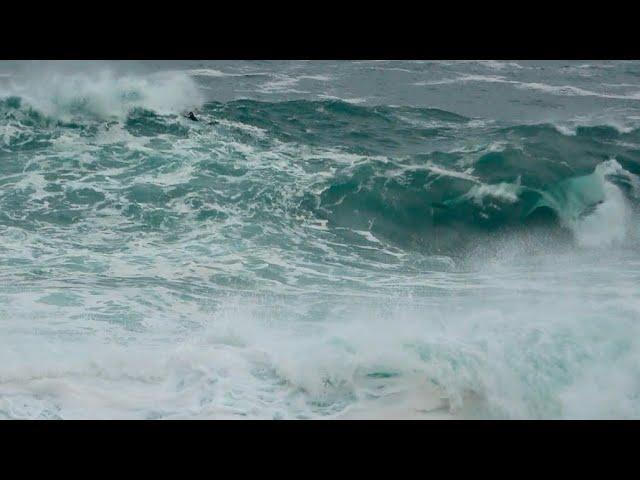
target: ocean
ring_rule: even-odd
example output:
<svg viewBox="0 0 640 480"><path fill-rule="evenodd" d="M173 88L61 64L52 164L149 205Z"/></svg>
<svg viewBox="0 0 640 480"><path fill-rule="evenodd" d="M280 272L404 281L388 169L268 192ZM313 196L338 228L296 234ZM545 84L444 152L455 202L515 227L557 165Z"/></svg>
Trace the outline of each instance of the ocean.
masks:
<svg viewBox="0 0 640 480"><path fill-rule="evenodd" d="M543 419L640 418L640 61L518 61L0 61L0 419Z"/></svg>

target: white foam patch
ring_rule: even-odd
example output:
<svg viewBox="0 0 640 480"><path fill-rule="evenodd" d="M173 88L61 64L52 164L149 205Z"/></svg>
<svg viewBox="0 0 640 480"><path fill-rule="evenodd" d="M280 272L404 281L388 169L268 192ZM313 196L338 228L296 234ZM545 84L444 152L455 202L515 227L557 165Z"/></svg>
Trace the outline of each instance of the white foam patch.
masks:
<svg viewBox="0 0 640 480"><path fill-rule="evenodd" d="M327 82L332 81L334 77L330 75L326 75L317 74L313 75L303 75L298 78L303 79L316 81L323 82Z"/></svg>
<svg viewBox="0 0 640 480"><path fill-rule="evenodd" d="M30 129L20 124L12 123L5 123L0 126L0 135L5 146L12 145L14 148L31 141L31 133Z"/></svg>
<svg viewBox="0 0 640 480"><path fill-rule="evenodd" d="M618 186L606 178L611 175L617 175L625 177L632 185L632 194L637 197L640 195L640 179L627 171L616 161L612 159L602 163L596 168L595 173L603 184L604 199L595 209L592 213L576 222L573 227L579 245L590 248L601 247L609 247L623 244L633 232L632 227L637 226L634 220L632 210L628 200Z"/></svg>
<svg viewBox="0 0 640 480"><path fill-rule="evenodd" d="M566 136L575 136L577 132L576 131L576 126L574 126L566 124L553 124L553 127L560 133Z"/></svg>
<svg viewBox="0 0 640 480"><path fill-rule="evenodd" d="M373 70L386 71L397 71L405 73L417 73L414 71L409 69L394 67L386 67L382 66L384 67L369 67Z"/></svg>
<svg viewBox="0 0 640 480"><path fill-rule="evenodd" d="M455 78L447 78L439 80L415 82L414 85L419 86L443 85L460 83L475 82L504 83L514 83L506 79L506 77L497 75L488 75L466 74Z"/></svg>
<svg viewBox="0 0 640 480"><path fill-rule="evenodd" d="M498 199L505 202L514 203L518 200L518 195L521 189L520 178L514 183L484 184L476 185L464 196L473 200L473 202L479 205L483 205L485 198L491 198Z"/></svg>
<svg viewBox="0 0 640 480"><path fill-rule="evenodd" d="M274 75L275 79L270 81L266 82L258 87L258 90L263 93L301 93L301 92L292 88L295 85L299 82L300 78L298 77L292 77L287 75L281 74Z"/></svg>
<svg viewBox="0 0 640 480"><path fill-rule="evenodd" d="M340 97L331 95L323 94L319 94L318 97L319 98L330 100L336 100L352 104L362 104L367 102L369 98L356 98Z"/></svg>
<svg viewBox="0 0 640 480"><path fill-rule="evenodd" d="M640 126L640 118L636 116L622 112L617 112L601 112L591 115L581 115L562 122L553 123L554 128L564 135L571 136L575 136L579 127L588 127L605 126L613 128L619 133L624 134L629 133L636 129Z"/></svg>
<svg viewBox="0 0 640 480"><path fill-rule="evenodd" d="M213 69L192 69L184 71L189 75L203 77L212 77L216 78L227 77L237 77L245 75L243 74L224 72L219 70Z"/></svg>
<svg viewBox="0 0 640 480"><path fill-rule="evenodd" d="M262 139L266 138L267 132L265 129L255 126L229 120L223 119L217 120L217 124L224 126L235 128L246 132L258 138Z"/></svg>
<svg viewBox="0 0 640 480"><path fill-rule="evenodd" d="M464 172L448 169L430 162L427 162L426 168L430 171L436 174L444 176L458 178L475 182L479 182L479 180L471 174L471 170L464 171Z"/></svg>
<svg viewBox="0 0 640 480"><path fill-rule="evenodd" d="M161 114L174 114L199 106L203 101L196 83L184 72L165 72L143 75L119 75L106 69L87 73L61 73L54 71L45 70L4 87L0 92L0 96L19 96L35 109L48 116L65 120L69 120L78 115L92 116L103 119L115 117L123 118L134 108L145 108Z"/></svg>
<svg viewBox="0 0 640 480"><path fill-rule="evenodd" d="M605 247L623 243L626 240L631 221L631 212L629 207L623 194L617 186L609 182L605 182L604 188L605 198L603 202L596 207L595 211L579 222L574 229L579 245L586 247Z"/></svg>
<svg viewBox="0 0 640 480"><path fill-rule="evenodd" d="M479 64L488 68L496 70L515 69L523 69L523 66L515 62L507 62L491 60L484 60L482 61L478 61L478 65Z"/></svg>
<svg viewBox="0 0 640 480"><path fill-rule="evenodd" d="M591 96L605 98L633 100L640 100L640 91L627 94L619 94L609 93L605 91L597 92L569 85L552 85L536 82L519 82L511 81L505 83L513 83L517 88L534 90L561 96Z"/></svg>
<svg viewBox="0 0 640 480"><path fill-rule="evenodd" d="M370 242L375 243L381 243L370 231L358 230L352 230L359 235L363 236L365 238Z"/></svg>

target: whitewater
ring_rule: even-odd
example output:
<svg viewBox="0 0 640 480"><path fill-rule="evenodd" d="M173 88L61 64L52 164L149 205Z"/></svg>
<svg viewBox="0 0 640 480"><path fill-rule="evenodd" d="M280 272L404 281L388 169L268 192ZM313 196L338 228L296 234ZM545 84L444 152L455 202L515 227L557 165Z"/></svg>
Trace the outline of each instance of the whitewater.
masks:
<svg viewBox="0 0 640 480"><path fill-rule="evenodd" d="M0 419L623 419L640 417L640 61L270 61L4 62L0 62Z"/></svg>

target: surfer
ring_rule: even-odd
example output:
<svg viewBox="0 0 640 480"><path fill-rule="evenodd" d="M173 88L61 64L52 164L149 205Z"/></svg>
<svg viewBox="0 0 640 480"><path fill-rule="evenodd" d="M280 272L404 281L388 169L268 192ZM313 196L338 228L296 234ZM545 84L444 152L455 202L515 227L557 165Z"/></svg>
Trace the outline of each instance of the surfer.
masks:
<svg viewBox="0 0 640 480"><path fill-rule="evenodd" d="M193 121L194 121L198 122L199 120L191 110L186 117L187 118Z"/></svg>

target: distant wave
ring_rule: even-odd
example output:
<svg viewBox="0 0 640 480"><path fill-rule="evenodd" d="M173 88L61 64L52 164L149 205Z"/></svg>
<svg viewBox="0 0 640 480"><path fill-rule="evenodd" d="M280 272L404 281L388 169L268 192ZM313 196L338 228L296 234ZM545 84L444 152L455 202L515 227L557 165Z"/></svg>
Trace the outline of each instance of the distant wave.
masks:
<svg viewBox="0 0 640 480"><path fill-rule="evenodd" d="M439 80L415 82L414 85L419 86L440 85L476 82L501 83L513 85L517 88L528 90L533 90L560 96L591 96L605 98L633 100L640 100L640 90L632 93L624 94L611 93L606 91L598 92L570 85L553 85L537 82L525 82L507 79L506 77L497 75L470 75L466 74L459 77Z"/></svg>

